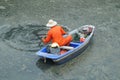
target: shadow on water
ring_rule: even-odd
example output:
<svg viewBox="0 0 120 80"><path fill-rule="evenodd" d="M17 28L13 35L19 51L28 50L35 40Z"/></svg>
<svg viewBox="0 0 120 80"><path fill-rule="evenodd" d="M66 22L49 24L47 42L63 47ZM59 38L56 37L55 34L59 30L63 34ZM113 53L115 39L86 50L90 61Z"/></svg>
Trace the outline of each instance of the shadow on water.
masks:
<svg viewBox="0 0 120 80"><path fill-rule="evenodd" d="M50 59L47 59L46 64L43 59L40 58L36 63L36 66L42 70L43 70L43 71L48 69L53 66L55 66L54 62Z"/></svg>

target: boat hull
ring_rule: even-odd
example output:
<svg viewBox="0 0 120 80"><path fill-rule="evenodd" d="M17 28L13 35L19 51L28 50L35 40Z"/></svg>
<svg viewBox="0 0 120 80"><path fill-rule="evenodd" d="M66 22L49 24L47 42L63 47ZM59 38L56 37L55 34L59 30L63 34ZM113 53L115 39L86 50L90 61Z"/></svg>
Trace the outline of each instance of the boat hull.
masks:
<svg viewBox="0 0 120 80"><path fill-rule="evenodd" d="M52 61L55 62L55 64L62 64L80 55L85 51L90 44L94 35L93 35L89 41L82 47L78 48L77 50L72 52L72 54L66 57L54 60Z"/></svg>
<svg viewBox="0 0 120 80"><path fill-rule="evenodd" d="M73 42L69 43L72 45L76 45L78 46L74 48L76 49L71 50L66 53L64 53L63 55L55 56L52 55L51 57L51 54L49 54L45 53L45 54L40 52L44 51L42 49L41 51L37 53L40 57L50 59L56 64L62 64L76 57L81 54L82 54L83 51L86 50L90 43L94 34L94 28L96 27L92 26L93 30L89 36L87 37L85 41L81 43L82 42ZM76 30L74 30L69 34L74 34L72 33L76 32L77 28ZM88 26L88 25L87 24L87 26Z"/></svg>
<svg viewBox="0 0 120 80"><path fill-rule="evenodd" d="M72 52L72 54L66 57L59 59L53 60L53 62L55 62L57 64L62 64L76 57L81 54L82 54L83 51L87 49L86 48L90 45L89 44L88 42L85 46L80 49L79 49L76 51Z"/></svg>

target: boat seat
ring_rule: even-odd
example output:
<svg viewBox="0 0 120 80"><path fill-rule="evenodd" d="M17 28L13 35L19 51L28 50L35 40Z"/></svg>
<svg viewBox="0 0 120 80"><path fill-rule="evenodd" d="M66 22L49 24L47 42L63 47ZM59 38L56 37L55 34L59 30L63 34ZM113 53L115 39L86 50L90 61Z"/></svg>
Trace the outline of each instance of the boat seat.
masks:
<svg viewBox="0 0 120 80"><path fill-rule="evenodd" d="M74 49L74 47L68 46L61 46L60 49L65 49L70 50Z"/></svg>

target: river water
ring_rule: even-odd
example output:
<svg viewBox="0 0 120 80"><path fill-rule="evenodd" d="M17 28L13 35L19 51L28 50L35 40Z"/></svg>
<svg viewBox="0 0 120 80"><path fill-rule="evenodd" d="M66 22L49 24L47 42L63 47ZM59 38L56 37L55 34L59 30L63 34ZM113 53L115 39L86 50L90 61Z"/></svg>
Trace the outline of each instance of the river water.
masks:
<svg viewBox="0 0 120 80"><path fill-rule="evenodd" d="M120 0L0 0L0 80L120 80L120 25ZM40 61L38 56L35 54L43 45L38 34L40 35L44 35L47 31L48 29L44 26L48 21L49 19L53 19L55 20L60 24L68 26L70 30L72 30L79 27L84 25L89 24L96 26L95 36L94 37L91 44L90 45L83 53L83 54L71 60L66 63L61 65L45 64Z"/></svg>

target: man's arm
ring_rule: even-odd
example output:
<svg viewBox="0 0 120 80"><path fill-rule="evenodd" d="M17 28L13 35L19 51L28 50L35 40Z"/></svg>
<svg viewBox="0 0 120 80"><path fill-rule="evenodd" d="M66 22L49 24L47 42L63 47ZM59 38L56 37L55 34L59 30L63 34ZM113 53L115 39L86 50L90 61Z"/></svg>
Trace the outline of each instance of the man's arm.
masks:
<svg viewBox="0 0 120 80"><path fill-rule="evenodd" d="M50 42L51 38L51 34L48 32L47 36L44 38L42 38L42 41L45 43L43 44L48 44L46 43Z"/></svg>

